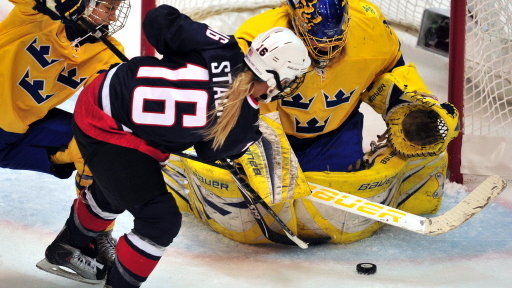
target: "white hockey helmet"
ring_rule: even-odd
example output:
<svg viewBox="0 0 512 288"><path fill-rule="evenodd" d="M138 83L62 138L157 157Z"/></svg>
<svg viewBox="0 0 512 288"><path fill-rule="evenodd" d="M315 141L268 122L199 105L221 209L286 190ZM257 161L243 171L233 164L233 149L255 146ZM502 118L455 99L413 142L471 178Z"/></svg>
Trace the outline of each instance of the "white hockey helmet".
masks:
<svg viewBox="0 0 512 288"><path fill-rule="evenodd" d="M254 73L258 77L268 85L267 97L261 100L268 102L290 96L299 88L304 79L304 75L311 63L307 49L300 38L295 35L293 31L287 28L280 27L276 27L260 34L253 40L249 49L245 56L245 61L248 66Z"/></svg>

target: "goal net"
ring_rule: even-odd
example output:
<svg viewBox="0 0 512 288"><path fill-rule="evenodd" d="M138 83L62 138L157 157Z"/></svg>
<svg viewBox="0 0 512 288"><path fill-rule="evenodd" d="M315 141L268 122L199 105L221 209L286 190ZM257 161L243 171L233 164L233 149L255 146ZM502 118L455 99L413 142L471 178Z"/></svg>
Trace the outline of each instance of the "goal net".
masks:
<svg viewBox="0 0 512 288"><path fill-rule="evenodd" d="M490 175L497 174L512 179L512 140L512 1L505 0L374 0L372 2L378 5L391 24L398 26L417 36L419 31L424 10L429 8L446 9L448 14L453 2L463 6L459 9L466 11L465 16L460 19L451 18L464 28L466 37L459 37L456 41L465 48L465 53L450 54L450 80L452 84L459 79L462 84L460 89L448 91L451 102L455 103L461 113L463 127L462 144L452 145L450 152L450 170L453 175L468 174ZM194 19L205 23L225 33L233 33L245 19L262 11L279 5L284 2L280 0L158 0L151 5L168 4L174 6ZM462 61L464 68L459 72L452 68L453 63ZM451 23L452 29L455 23Z"/></svg>
<svg viewBox="0 0 512 288"><path fill-rule="evenodd" d="M474 174L485 175L496 174L512 178L512 114L512 1L506 0L467 0L465 19L457 19L457 21L465 20L465 31L464 44L465 50L463 75L450 75L451 81L460 76L463 80L464 87L460 94L450 95L452 101L456 97L462 97L461 104L457 105L463 116L463 125L462 148L451 153L460 153L461 159L460 172L466 174ZM372 0L375 4L379 5L385 15L391 22L408 27L415 31L419 31L423 11L427 8L451 9L450 0L433 0L429 1L411 0Z"/></svg>

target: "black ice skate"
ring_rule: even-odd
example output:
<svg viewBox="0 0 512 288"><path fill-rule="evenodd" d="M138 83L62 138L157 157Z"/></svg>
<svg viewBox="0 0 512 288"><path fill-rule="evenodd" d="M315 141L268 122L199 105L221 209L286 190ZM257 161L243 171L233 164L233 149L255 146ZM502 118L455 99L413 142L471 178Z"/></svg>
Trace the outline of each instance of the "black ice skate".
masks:
<svg viewBox="0 0 512 288"><path fill-rule="evenodd" d="M98 256L96 256L96 260L102 264L104 264L108 267L112 267L116 259L116 249L117 241L112 236L112 231L106 231L101 233L94 239L95 243L96 251Z"/></svg>
<svg viewBox="0 0 512 288"><path fill-rule="evenodd" d="M107 269L106 265L101 264L94 259L85 255L79 249L69 245L69 236L66 227L64 228L57 237L47 248L45 252L45 258L37 263L36 266L40 269L59 276L90 284L97 284L102 282L106 275Z"/></svg>

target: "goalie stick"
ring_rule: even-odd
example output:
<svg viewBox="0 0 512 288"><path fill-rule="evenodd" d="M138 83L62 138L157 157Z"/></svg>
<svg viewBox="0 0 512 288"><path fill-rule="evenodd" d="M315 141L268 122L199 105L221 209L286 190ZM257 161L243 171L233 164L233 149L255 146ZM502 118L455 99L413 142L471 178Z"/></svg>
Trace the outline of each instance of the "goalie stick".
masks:
<svg viewBox="0 0 512 288"><path fill-rule="evenodd" d="M367 199L309 182L312 193L307 199L374 220L425 235L437 235L445 233L458 227L479 212L506 188L506 181L498 176L490 176L479 185L460 202L455 206L443 214L435 217L424 217L413 214L378 203L373 202Z"/></svg>
<svg viewBox="0 0 512 288"><path fill-rule="evenodd" d="M506 181L499 176L490 176L480 184L455 206L443 214L438 216L430 217L424 217L413 214L360 197L314 183L308 182L312 193L307 199L374 220L424 235L439 235L450 231L458 227L482 210L487 205L502 192L503 192L507 185ZM201 162L196 156L185 153L179 153L175 155ZM213 166L226 169L220 165L214 164Z"/></svg>

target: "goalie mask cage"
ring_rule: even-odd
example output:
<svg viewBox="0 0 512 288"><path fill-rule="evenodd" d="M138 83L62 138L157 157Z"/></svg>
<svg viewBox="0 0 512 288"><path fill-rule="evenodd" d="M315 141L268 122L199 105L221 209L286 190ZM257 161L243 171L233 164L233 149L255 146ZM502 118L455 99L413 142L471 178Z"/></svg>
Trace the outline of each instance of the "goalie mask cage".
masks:
<svg viewBox="0 0 512 288"><path fill-rule="evenodd" d="M512 0L369 0L381 8L383 13L391 23L406 28L408 32L418 35L424 10L430 8L438 8L450 11L450 38L448 91L446 93L450 102L456 106L460 113L461 133L449 146L449 167L451 180L462 183L462 174L490 175L495 174L512 179L512 26ZM276 7L284 2L280 0L146 0L142 1L142 16L148 10L160 4L168 4L174 6L195 20L204 22L217 29L226 33L232 33L247 18L269 8ZM141 47L143 55L153 55L154 51L142 36Z"/></svg>

